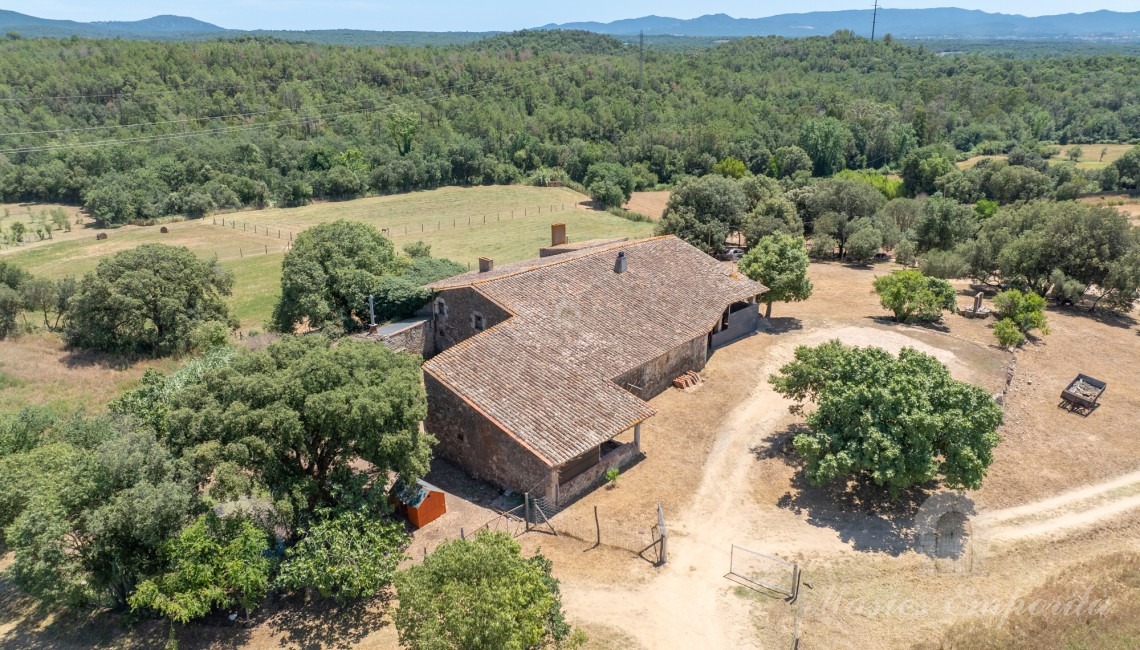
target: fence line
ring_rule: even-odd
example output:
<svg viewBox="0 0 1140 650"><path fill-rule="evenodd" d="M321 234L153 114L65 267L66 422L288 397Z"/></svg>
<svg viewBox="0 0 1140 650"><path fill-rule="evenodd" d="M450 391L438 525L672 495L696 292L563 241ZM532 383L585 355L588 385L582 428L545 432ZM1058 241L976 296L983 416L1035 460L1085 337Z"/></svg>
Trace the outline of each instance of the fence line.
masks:
<svg viewBox="0 0 1140 650"><path fill-rule="evenodd" d="M445 228L473 227L493 223L574 210L594 211L581 203L559 203L483 212L452 216L450 227L443 218L434 223L427 221L378 228L381 232L392 238L396 236L413 236L417 233L437 232ZM282 239L291 242L296 234L302 230L293 230L274 224L261 224L229 218L225 215L211 217L213 225L220 226L253 234L263 235L268 238Z"/></svg>

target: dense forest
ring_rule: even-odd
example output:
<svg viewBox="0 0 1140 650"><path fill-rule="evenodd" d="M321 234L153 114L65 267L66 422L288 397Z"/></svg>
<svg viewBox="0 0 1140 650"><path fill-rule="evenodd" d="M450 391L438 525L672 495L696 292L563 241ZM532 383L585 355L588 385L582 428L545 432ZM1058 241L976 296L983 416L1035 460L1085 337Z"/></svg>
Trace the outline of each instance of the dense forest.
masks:
<svg viewBox="0 0 1140 650"><path fill-rule="evenodd" d="M943 144L950 158L1040 145L1140 141L1140 58L1118 55L1013 60L979 55L945 57L896 42L871 42L845 33L806 39L761 38L736 40L709 49L647 50L643 66L637 49L612 38L579 32L520 32L457 46L358 48L306 45L265 38L192 43L13 39L0 43L0 200L82 203L103 225L250 206L303 204L315 198L346 198L455 184L538 182L561 178L583 182L591 165L608 161L630 168L637 188L703 175L728 158L742 161L751 173L790 177L803 172L802 153L809 155L811 175L830 175L845 168L901 171L915 150ZM1132 177L1102 179L1097 171L1082 176L1091 188L1135 184Z"/></svg>

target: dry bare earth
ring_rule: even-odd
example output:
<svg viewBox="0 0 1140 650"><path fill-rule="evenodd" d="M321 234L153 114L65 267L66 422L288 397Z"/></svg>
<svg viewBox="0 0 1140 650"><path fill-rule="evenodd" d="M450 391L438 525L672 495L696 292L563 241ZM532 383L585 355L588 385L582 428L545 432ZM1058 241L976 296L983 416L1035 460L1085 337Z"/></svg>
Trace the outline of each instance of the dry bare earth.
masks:
<svg viewBox="0 0 1140 650"><path fill-rule="evenodd" d="M833 265L813 265L817 294L806 304L777 307L776 334L762 334L717 353L705 372L706 384L694 393L669 392L653 401L659 411L642 436L648 459L627 473L617 490L599 490L559 516L558 527L592 528L590 505L600 505L604 542L608 522L645 520L656 497L664 500L674 534L671 562L648 578L615 570L613 581L603 581L595 561L591 580L578 580L574 566L559 564L569 613L580 620L605 623L634 635L644 647L779 647L789 642L793 621L791 607L770 597L742 598L725 578L730 543L804 562L812 589L803 596L804 607L833 607L842 588L858 603L880 607L890 599L938 611L842 612L806 611L803 621L806 647L866 647L868 639L883 639L883 647L902 647L937 635L949 622L978 613L973 605L1017 596L1066 564L1123 546L1134 547L1140 476L1112 477L1140 467L1140 442L1135 438L1140 378L1133 372L1139 347L1127 320L1108 325L1078 313L1051 313L1053 336L1021 353L1007 401L1009 417L986 487L971 496L981 508L1023 507L992 511L978 525L978 540L987 539L988 569L965 576L930 571L931 562L909 550L911 518L925 493L896 505L804 485L786 444L796 421L763 381L801 343L815 344L831 337L893 349L909 344L940 357L956 376L1001 391L1010 356L991 346L990 322L948 317L945 332L891 325L872 317L882 313L869 292L874 271ZM1114 400L1086 419L1056 408L1060 390L1079 370L1109 381ZM752 605L754 627L740 612ZM1064 490L1075 490L1061 498L1048 498ZM684 440L681 454L669 449ZM1091 339L1092 345L1074 345L1077 340ZM1105 486L1081 487L1102 479Z"/></svg>

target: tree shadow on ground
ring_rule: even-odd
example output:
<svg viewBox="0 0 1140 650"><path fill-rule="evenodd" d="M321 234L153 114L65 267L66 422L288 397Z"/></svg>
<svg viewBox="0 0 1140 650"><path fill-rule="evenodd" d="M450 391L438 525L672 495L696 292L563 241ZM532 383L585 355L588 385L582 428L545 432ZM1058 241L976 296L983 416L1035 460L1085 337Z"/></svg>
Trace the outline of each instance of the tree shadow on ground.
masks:
<svg viewBox="0 0 1140 650"><path fill-rule="evenodd" d="M122 371L130 368L138 363L152 359L152 357L133 353L120 354L99 352L75 348L68 348L66 353L63 357L63 363L70 369L75 369L96 367Z"/></svg>
<svg viewBox="0 0 1140 650"><path fill-rule="evenodd" d="M20 650L64 650L93 647L146 648L163 648L167 640L166 624L138 626L133 632L128 629L125 617L120 613L105 610L77 611L46 607L5 580L0 580L0 628L7 628L0 636L0 648Z"/></svg>
<svg viewBox="0 0 1140 650"><path fill-rule="evenodd" d="M372 600L341 604L328 600L317 600L307 603L300 596L283 600L279 610L269 615L266 624L273 632L281 635L279 646L312 650L330 648L350 648L357 645L370 634L390 624L386 616L391 600L391 594L386 593Z"/></svg>
<svg viewBox="0 0 1140 650"><path fill-rule="evenodd" d="M1128 329L1140 323L1132 313L1127 313L1111 310L1104 307L1097 307L1094 311L1084 304L1080 305L1067 305L1063 306L1053 305L1047 307L1046 312L1060 313L1089 320L1100 324L1123 329Z"/></svg>
<svg viewBox="0 0 1140 650"><path fill-rule="evenodd" d="M824 486L811 485L805 475L802 461L794 451L793 440L797 434L809 432L804 424L794 424L770 435L751 451L759 459L779 459L796 470L787 492L777 500L776 505L804 518L811 525L834 530L842 540L858 551L880 552L897 556L913 546L912 533L915 515L922 504L938 487L932 482L905 490L892 500L888 489L874 484L868 480L838 480Z"/></svg>
<svg viewBox="0 0 1140 650"><path fill-rule="evenodd" d="M891 327L901 327L903 326L919 328L941 333L950 333L950 328L942 320L936 321L922 321L918 320L907 322L896 322L892 316L878 316L866 316L864 317L880 325Z"/></svg>
<svg viewBox="0 0 1140 650"><path fill-rule="evenodd" d="M761 318L761 325L758 332L763 334L772 335L784 334L793 331L798 331L803 329L803 325L800 319L792 317L773 317L768 319Z"/></svg>

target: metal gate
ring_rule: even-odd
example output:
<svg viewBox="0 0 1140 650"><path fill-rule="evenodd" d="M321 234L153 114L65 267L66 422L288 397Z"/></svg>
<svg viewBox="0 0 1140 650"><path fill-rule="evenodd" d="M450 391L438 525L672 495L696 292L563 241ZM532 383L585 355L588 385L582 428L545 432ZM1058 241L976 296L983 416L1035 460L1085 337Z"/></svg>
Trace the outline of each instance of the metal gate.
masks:
<svg viewBox="0 0 1140 650"><path fill-rule="evenodd" d="M790 563L780 558L764 554L732 544L730 554L730 567L729 574L750 584L783 594L793 601L797 598L800 584L800 569L798 563Z"/></svg>

